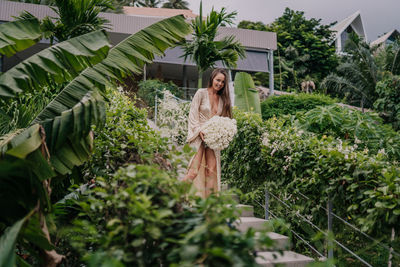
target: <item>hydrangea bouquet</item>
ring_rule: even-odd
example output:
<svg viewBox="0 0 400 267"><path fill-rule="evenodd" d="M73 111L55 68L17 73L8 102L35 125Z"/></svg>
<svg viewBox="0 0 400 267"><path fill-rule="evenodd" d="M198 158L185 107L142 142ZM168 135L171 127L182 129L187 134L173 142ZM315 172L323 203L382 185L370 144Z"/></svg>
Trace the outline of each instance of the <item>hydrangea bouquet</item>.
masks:
<svg viewBox="0 0 400 267"><path fill-rule="evenodd" d="M208 147L214 150L222 150L226 148L233 139L233 138L237 132L236 120L227 117L215 116L208 120L202 127L202 131L204 134L204 141Z"/></svg>

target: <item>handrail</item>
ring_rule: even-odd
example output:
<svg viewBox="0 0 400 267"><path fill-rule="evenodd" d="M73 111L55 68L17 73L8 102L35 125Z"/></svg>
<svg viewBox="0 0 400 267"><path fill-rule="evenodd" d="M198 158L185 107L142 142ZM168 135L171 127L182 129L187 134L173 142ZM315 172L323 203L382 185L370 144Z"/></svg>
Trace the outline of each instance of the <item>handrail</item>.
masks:
<svg viewBox="0 0 400 267"><path fill-rule="evenodd" d="M360 233L365 237L372 241L378 245L384 248L389 251L390 251L397 256L399 256L400 258L400 253L397 252L387 246L388 245L383 244L378 240L370 236L355 226L344 219L335 214L336 213L331 212L332 215L343 223L349 226L355 230ZM310 200L310 198L300 192L295 192L302 196L304 198L308 200ZM328 212L328 210L322 206L321 207L324 211Z"/></svg>
<svg viewBox="0 0 400 267"><path fill-rule="evenodd" d="M364 264L369 267L373 266L370 264L355 253L344 245L335 239L332 239L332 241L345 250L354 257ZM295 215L303 220L313 227L326 236L328 236L328 233L327 233L312 222L308 219L306 218L298 212L296 212ZM289 210L291 210L291 208L288 204L272 193L267 191L267 189L265 189L266 193L270 194L271 196L281 203ZM291 232L292 232L310 247L314 252L316 249L310 245L307 241L300 237L300 235L291 230ZM273 216L276 218L278 217L269 210L268 212ZM257 200L253 199L257 204L263 207ZM316 254L321 255L319 252Z"/></svg>
<svg viewBox="0 0 400 267"><path fill-rule="evenodd" d="M367 262L352 251L335 239L331 240L341 247L368 267L372 267L372 265L371 265ZM305 221L310 225L315 228L326 236L328 236L328 234L302 215L300 213L296 212L295 214L298 218L299 217ZM289 209L291 209L291 207L279 198L270 192L268 192L269 194L285 206Z"/></svg>
<svg viewBox="0 0 400 267"><path fill-rule="evenodd" d="M293 234L301 240L308 246L316 253L321 257L326 257L321 253L315 248L307 241L304 239L297 233L294 230L290 229L289 229ZM275 214L270 211L269 210L270 215L276 218L278 218ZM262 203L261 205L257 200L254 200L256 203L262 207L263 207Z"/></svg>

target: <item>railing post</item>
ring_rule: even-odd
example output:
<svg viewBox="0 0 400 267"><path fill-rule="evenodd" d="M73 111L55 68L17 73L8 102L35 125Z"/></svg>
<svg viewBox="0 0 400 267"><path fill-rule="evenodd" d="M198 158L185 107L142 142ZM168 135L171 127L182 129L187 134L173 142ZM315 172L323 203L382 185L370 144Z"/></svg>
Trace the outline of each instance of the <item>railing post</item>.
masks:
<svg viewBox="0 0 400 267"><path fill-rule="evenodd" d="M328 199L327 209L328 223L328 233L333 233L332 222L332 213L333 207L332 202L329 196ZM333 259L333 243L330 239L329 241L329 234L328 237L328 259Z"/></svg>
<svg viewBox="0 0 400 267"><path fill-rule="evenodd" d="M267 189L267 186L265 186L265 220L268 220L269 218L269 193Z"/></svg>

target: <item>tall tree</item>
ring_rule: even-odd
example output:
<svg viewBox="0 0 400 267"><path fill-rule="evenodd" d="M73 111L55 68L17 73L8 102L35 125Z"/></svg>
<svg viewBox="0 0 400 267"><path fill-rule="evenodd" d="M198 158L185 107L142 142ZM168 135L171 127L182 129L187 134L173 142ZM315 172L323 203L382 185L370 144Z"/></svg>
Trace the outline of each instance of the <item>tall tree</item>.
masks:
<svg viewBox="0 0 400 267"><path fill-rule="evenodd" d="M291 10L287 7L282 16L278 18L272 23L268 25L264 25L260 22L241 21L237 27L242 28L266 31L276 32L278 48L276 52L276 60L274 60L274 67L275 71L278 75L275 76L277 85L284 89L290 87L300 89L300 82L308 75L318 82L328 75L330 71L337 66L337 58L335 52L335 48L329 44L334 39L330 30L330 25L322 25L319 19L305 19L304 12ZM283 73L283 64L286 62L293 62L292 66L289 66L294 70ZM292 57L293 53L289 53L288 49L297 53L302 60L297 60L293 61Z"/></svg>
<svg viewBox="0 0 400 267"><path fill-rule="evenodd" d="M189 3L187 1L181 0L169 0L162 5L163 8L180 9L189 9Z"/></svg>
<svg viewBox="0 0 400 267"><path fill-rule="evenodd" d="M243 46L236 40L234 36L227 36L218 41L215 40L217 33L219 27L225 25L232 25L234 17L238 14L236 12L228 13L226 11L223 7L220 12L212 10L204 21L202 7L202 2L200 2L200 15L193 20L192 19L191 27L193 31L192 36L192 40L184 43L183 45L185 61L188 57L197 64L198 70L198 88L202 87L202 75L204 71L215 66L216 62L221 61L224 66L228 68L232 68L236 66L236 63L239 57L244 59L245 53Z"/></svg>

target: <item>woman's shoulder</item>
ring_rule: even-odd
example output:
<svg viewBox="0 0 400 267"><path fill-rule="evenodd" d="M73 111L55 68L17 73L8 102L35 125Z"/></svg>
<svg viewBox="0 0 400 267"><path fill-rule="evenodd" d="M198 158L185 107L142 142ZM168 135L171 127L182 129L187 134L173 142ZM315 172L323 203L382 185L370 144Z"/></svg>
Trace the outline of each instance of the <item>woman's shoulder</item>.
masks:
<svg viewBox="0 0 400 267"><path fill-rule="evenodd" d="M199 96L197 97L204 96L207 92L207 88L201 88L197 90L195 94L195 96Z"/></svg>

